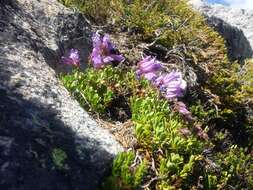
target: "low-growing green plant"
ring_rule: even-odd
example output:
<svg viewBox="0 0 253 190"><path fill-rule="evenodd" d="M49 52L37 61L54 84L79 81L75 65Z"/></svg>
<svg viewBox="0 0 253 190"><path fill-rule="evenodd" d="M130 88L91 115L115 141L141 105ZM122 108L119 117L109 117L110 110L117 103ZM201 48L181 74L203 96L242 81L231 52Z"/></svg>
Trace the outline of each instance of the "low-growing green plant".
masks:
<svg viewBox="0 0 253 190"><path fill-rule="evenodd" d="M217 111L214 109L210 109L210 107L207 107L207 110L200 101L194 101L196 102L192 102L190 107L191 113L195 116L201 121L206 122L211 119L216 117L217 115Z"/></svg>
<svg viewBox="0 0 253 190"><path fill-rule="evenodd" d="M237 79L238 77L238 81L241 85L240 88L236 90L237 94L235 95L235 99L240 102L242 102L248 107L253 107L253 59L249 60L246 60L243 66L238 74ZM253 124L253 115L251 118L247 118L250 120L249 123Z"/></svg>
<svg viewBox="0 0 253 190"><path fill-rule="evenodd" d="M235 189L249 189L253 188L253 164L252 153L246 153L249 151L246 149L240 148L235 145L233 145L227 151L222 153L218 153L215 157L216 163L216 172L210 170L210 168L206 170L208 174L209 186L213 189L218 189L220 190L225 189L229 189L229 187L233 187Z"/></svg>
<svg viewBox="0 0 253 190"><path fill-rule="evenodd" d="M144 178L147 172L147 164L145 160L140 162L136 160L135 159L135 154L132 152L122 152L124 153L120 153L114 161L113 163L112 176L108 177L103 185L103 189L108 190L106 189L115 190L123 190L138 189L143 181Z"/></svg>
<svg viewBox="0 0 253 190"><path fill-rule="evenodd" d="M78 8L81 11L85 13L92 21L97 23L102 24L109 18L118 16L119 13L122 5L121 0L58 0L66 6L74 8Z"/></svg>
<svg viewBox="0 0 253 190"><path fill-rule="evenodd" d="M148 81L143 79L137 80L133 72L123 72L118 68L114 68L109 66L99 70L89 69L85 72L75 71L72 75L67 75L62 78L66 87L76 96L83 98L79 93L82 91L86 99L93 109L99 111L105 110L106 106L105 101L99 102L103 109L98 109L98 101L91 105L93 96L89 96L84 89L92 86L95 93L101 92L101 88L110 89L114 96L120 92L130 92L131 96L129 102L131 109L132 120L135 126L135 132L139 148L132 152L123 153L117 156L112 167L112 175L107 178L102 189L120 190L137 189L143 187L158 189L177 189L183 187L184 189L197 188L199 179L204 178L200 185L207 189L221 189L229 184L234 184L236 177L240 176L243 172L247 173L246 177L247 185L250 185L252 180L250 177L251 171L251 161L243 162L243 160L250 160L249 155L243 153L238 159L234 150L227 154L227 159L224 160L221 153L216 155L215 161L220 172L219 176L213 170L205 169L207 160L202 154L204 147L209 145L190 132L193 126L182 119L177 113L173 112L168 101L160 97L159 91L151 85ZM236 167L245 167L238 175L238 171L232 168ZM204 112L197 105L196 112ZM136 161L135 157L139 157L144 162ZM98 97L105 97L104 93L100 93ZM181 131L185 130L189 132L188 135ZM244 187L244 184L238 185L238 187ZM112 100L113 96L109 99L108 103ZM60 160L57 165L62 165ZM79 99L80 103L85 100ZM203 115L201 117L205 118L207 116ZM138 151L140 155L136 155Z"/></svg>
<svg viewBox="0 0 253 190"><path fill-rule="evenodd" d="M147 86L143 80L139 81L145 85L145 93L139 94L132 96L130 102L132 113L132 119L135 125L135 132L138 142L139 147L138 151L143 153L141 157L144 159L149 160L148 168L149 176L153 176L153 178L146 178L146 181L151 181L155 178L154 182L149 184L157 189L163 189L168 186L174 186L177 182L179 186L184 184L191 177L194 167L198 161L202 159L201 153L203 150L204 141L199 140L193 135L191 135L186 137L180 133L180 130L188 126L182 122L180 117L171 111L169 107L168 101L160 98L158 91L151 86ZM123 174L122 171L126 172L126 169L123 163L118 164L119 165L113 164L113 176L118 176L118 181L113 181L120 186L120 181L124 181L125 185L122 189L125 187L131 187L132 180L126 180L126 173ZM118 160L127 160L130 154L121 154L116 159L118 163ZM155 166L158 173L152 172L152 161ZM130 163L126 162L128 168ZM136 175L137 170L133 171Z"/></svg>
<svg viewBox="0 0 253 190"><path fill-rule="evenodd" d="M62 76L62 80L64 85L79 101L82 105L88 107L92 110L101 113L105 112L106 108L111 102L116 95L116 93L124 90L124 77L122 72L118 69L113 68L109 66L104 69L97 70L90 68L83 72L76 70L71 74L66 75Z"/></svg>
<svg viewBox="0 0 253 190"><path fill-rule="evenodd" d="M64 84L83 106L88 106L93 112L104 113L106 109L119 94L125 95L129 98L127 103L131 109L131 115L138 144L132 151L119 154L114 161L112 168L112 174L105 181L102 189L109 190L154 189L158 190L181 189L205 189L209 190L222 189L252 189L252 151L250 151L251 144L247 142L248 150L244 150L235 146L223 148L221 152L215 150L216 146L208 142L202 140L196 131L202 129L195 126L199 122L205 126L213 125L220 129L228 128L233 130L237 127L240 134L245 125L252 129L251 124L247 119L244 111L252 105L252 62L248 61L241 72L244 76L239 79L240 68L238 64L228 60L224 40L212 29L206 25L204 18L190 8L184 0L135 0L131 1L117 0L110 1L104 0L92 1L78 0L63 0L65 4L72 7L76 6L92 19L106 24L105 20L115 20L113 30L116 34L118 29L127 28L131 33L130 38L134 41L158 44L169 50L181 51L179 55L186 62L172 62L178 65L183 64L196 69L199 84L198 88L204 92L188 101L194 119L187 121L172 109L170 102L162 98L159 90L146 80L137 80L134 72L116 67L108 66L95 70L89 69L83 72L77 70L71 74L61 77ZM226 136L221 129L211 141L218 142L226 141ZM210 151L210 155L205 154Z"/></svg>
<svg viewBox="0 0 253 190"><path fill-rule="evenodd" d="M187 127L182 123L181 118L170 110L169 105L167 101L162 99L156 94L154 94L158 92L153 92L153 95L149 94L144 97L132 97L131 101L132 115L132 119L135 124L136 135L138 140L140 144L152 146L150 147L152 151L156 151L160 148L168 148L172 151L183 154L195 154L201 152L201 142L194 138L188 138L180 137L180 129Z"/></svg>
<svg viewBox="0 0 253 190"><path fill-rule="evenodd" d="M246 60L244 66L243 64L242 70L239 74L240 80L239 80L242 84L240 96L246 100L243 101L247 102L247 101L252 103L253 101L253 59L249 60Z"/></svg>
<svg viewBox="0 0 253 190"><path fill-rule="evenodd" d="M154 40L154 37L160 43L167 47L171 47L177 44L181 44L182 43L187 44L195 38L196 39L199 33L198 29L203 25L203 21L201 17L196 13L192 11L189 7L184 1L170 0L159 0L155 1L149 0L135 0L130 3L125 5L125 16L123 22L130 28L136 29L140 32L141 36L144 40Z"/></svg>

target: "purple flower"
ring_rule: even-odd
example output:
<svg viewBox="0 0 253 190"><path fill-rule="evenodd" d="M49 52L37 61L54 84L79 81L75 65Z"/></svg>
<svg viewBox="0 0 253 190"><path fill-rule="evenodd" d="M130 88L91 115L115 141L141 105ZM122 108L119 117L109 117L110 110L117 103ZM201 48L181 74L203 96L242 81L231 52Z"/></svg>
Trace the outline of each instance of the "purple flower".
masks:
<svg viewBox="0 0 253 190"><path fill-rule="evenodd" d="M150 72L151 73L146 73L144 74L144 78L150 81L154 81L157 77L158 76L154 73Z"/></svg>
<svg viewBox="0 0 253 190"><path fill-rule="evenodd" d="M168 74L164 74L159 77L155 80L154 84L161 89L161 91L164 95L165 98L170 99L183 96L184 92L185 91L187 86L186 81L182 79L182 75L180 72L172 71L172 72Z"/></svg>
<svg viewBox="0 0 253 190"><path fill-rule="evenodd" d="M66 57L62 57L62 60L64 64L72 65L76 66L80 66L80 60L79 53L77 49L71 49L68 56Z"/></svg>
<svg viewBox="0 0 253 190"><path fill-rule="evenodd" d="M188 115L192 113L187 109L186 105L182 102L177 102L176 106L179 112L184 115Z"/></svg>
<svg viewBox="0 0 253 190"><path fill-rule="evenodd" d="M138 63L139 70L138 68L137 73L140 75L147 73L151 73L150 72L154 73L160 70L162 67L160 62L155 59L157 58L153 58L150 56L148 56Z"/></svg>
<svg viewBox="0 0 253 190"><path fill-rule="evenodd" d="M143 76L146 79L153 82L154 81L155 81L157 77L157 73L162 67L160 62L155 59L157 58L153 58L150 56L148 56L146 57L138 63L138 68L136 72L137 76L137 78L139 78Z"/></svg>
<svg viewBox="0 0 253 190"><path fill-rule="evenodd" d="M110 52L114 51L115 47L114 46L110 41L109 35L104 35L103 39L102 40L102 44L104 45L105 49L106 49Z"/></svg>
<svg viewBox="0 0 253 190"><path fill-rule="evenodd" d="M115 48L113 44L111 43L108 35L106 35L103 37L101 37L98 33L94 33L92 37L93 45L93 49L90 57L93 64L94 68L98 69L103 67L105 65L115 61L118 62L122 62L120 61L124 60L124 57L121 55L116 54Z"/></svg>
<svg viewBox="0 0 253 190"><path fill-rule="evenodd" d="M175 103L174 108L176 111L183 115L186 119L191 120L193 119L192 116L191 112L189 111L184 103L180 101L179 101Z"/></svg>

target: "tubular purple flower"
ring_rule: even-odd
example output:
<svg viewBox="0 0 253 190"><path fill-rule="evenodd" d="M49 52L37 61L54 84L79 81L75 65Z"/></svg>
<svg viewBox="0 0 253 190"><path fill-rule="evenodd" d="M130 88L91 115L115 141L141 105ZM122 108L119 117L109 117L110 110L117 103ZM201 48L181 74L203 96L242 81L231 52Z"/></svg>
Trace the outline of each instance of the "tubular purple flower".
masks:
<svg viewBox="0 0 253 190"><path fill-rule="evenodd" d="M188 115L192 113L187 109L186 105L182 102L177 102L177 107L179 112L184 115Z"/></svg>
<svg viewBox="0 0 253 190"><path fill-rule="evenodd" d="M153 57L149 56L145 58L141 61L140 61L138 65L139 65L139 68L142 72L143 73L155 72L161 69L162 67L160 62L155 59L157 58L151 58Z"/></svg>
<svg viewBox="0 0 253 190"><path fill-rule="evenodd" d="M108 35L106 35L103 37L101 37L98 33L94 33L92 37L93 44L93 48L90 58L93 63L94 68L98 69L103 67L104 65L109 64L115 61L118 62L120 62L124 60L124 58L122 55L116 54L115 55L115 51L116 53L114 45L111 43Z"/></svg>
<svg viewBox="0 0 253 190"><path fill-rule="evenodd" d="M93 60L93 64L94 68L98 69L102 67L103 66L103 62L102 58L100 54L96 54L96 52L93 52L93 56L94 56L92 60Z"/></svg>
<svg viewBox="0 0 253 190"><path fill-rule="evenodd" d="M184 103L180 101L176 102L175 101L174 109L185 117L185 119L190 120L194 119L193 118L191 112L189 111Z"/></svg>
<svg viewBox="0 0 253 190"><path fill-rule="evenodd" d="M187 86L186 81L182 79L182 75L180 72L172 71L171 73L162 75L155 80L154 84L161 89L163 89L162 94L165 90L165 95L164 93L165 98L170 99L183 96L184 92L185 91Z"/></svg>
<svg viewBox="0 0 253 190"><path fill-rule="evenodd" d="M162 84L162 81L163 81L164 75L159 76L155 81L154 84L155 84L155 86L159 87L160 89L163 89L163 87L159 85ZM159 86L160 86L160 87Z"/></svg>
<svg viewBox="0 0 253 190"><path fill-rule="evenodd" d="M120 62L125 59L124 58L122 55L111 54L111 55L104 57L104 61L105 63L115 61Z"/></svg>
<svg viewBox="0 0 253 190"><path fill-rule="evenodd" d="M100 47L102 43L101 42L100 35L98 33L94 33L92 36L93 48L99 48Z"/></svg>
<svg viewBox="0 0 253 190"><path fill-rule="evenodd" d="M140 68L140 69L142 72L143 73L155 72L161 69L161 65L156 63L155 63L153 64L152 64L144 68Z"/></svg>
<svg viewBox="0 0 253 190"><path fill-rule="evenodd" d="M177 82L176 81L180 80L181 76L181 73L179 72L173 71L168 74L164 75L163 82L165 84L169 83L169 82L173 81Z"/></svg>
<svg viewBox="0 0 253 190"><path fill-rule="evenodd" d="M138 63L139 68L140 67L145 67L153 63L151 62L150 62L153 58L150 56L148 56L144 58Z"/></svg>
<svg viewBox="0 0 253 190"><path fill-rule="evenodd" d="M165 97L166 99L170 99L178 97L182 97L183 95L183 91L182 93L181 89L177 88L172 88L168 89L167 87Z"/></svg>
<svg viewBox="0 0 253 190"><path fill-rule="evenodd" d="M105 48L106 49L110 52L114 50L115 48L113 44L111 43L108 35L105 35L103 38L102 43Z"/></svg>
<svg viewBox="0 0 253 190"><path fill-rule="evenodd" d="M144 78L150 81L154 81L157 77L158 76L154 73L151 72L149 73L144 74Z"/></svg>
<svg viewBox="0 0 253 190"><path fill-rule="evenodd" d="M160 62L155 59L157 58L152 58L151 56L147 56L136 65L138 65L138 69L136 71L137 78L140 78L142 76L146 79L151 81L154 82L157 77L157 73L162 67Z"/></svg>
<svg viewBox="0 0 253 190"><path fill-rule="evenodd" d="M62 60L64 64L72 65L76 66L80 66L80 58L79 53L77 49L71 49L68 56L66 57L62 57Z"/></svg>
<svg viewBox="0 0 253 190"><path fill-rule="evenodd" d="M142 71L139 69L136 70L136 74L139 78L142 74Z"/></svg>

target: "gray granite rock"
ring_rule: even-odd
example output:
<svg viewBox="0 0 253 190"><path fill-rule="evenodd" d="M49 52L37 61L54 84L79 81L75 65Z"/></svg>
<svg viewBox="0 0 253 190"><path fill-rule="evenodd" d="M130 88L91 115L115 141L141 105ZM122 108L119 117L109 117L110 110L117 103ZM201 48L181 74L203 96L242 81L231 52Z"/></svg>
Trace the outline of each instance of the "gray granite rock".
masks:
<svg viewBox="0 0 253 190"><path fill-rule="evenodd" d="M90 29L83 16L64 7L55 0L0 0L0 7L0 133L0 189L35 190L39 189L48 190L72 190L77 189L92 190L97 188L114 157L122 148L107 131L99 127L69 94L57 78L56 72L69 70L60 64L60 57L70 48L75 47L82 52L82 64L85 65L90 46ZM57 161L62 160L62 154L54 154L59 150L67 155L60 167Z"/></svg>
<svg viewBox="0 0 253 190"><path fill-rule="evenodd" d="M191 0L189 1L193 6L193 7L202 13L207 17L207 22L212 26L223 36L226 41L226 45L227 45L229 53L229 57L233 60L237 59L242 60L246 58L252 58L253 56L253 10L248 9L248 10L225 6L218 4L211 5L207 3L203 0Z"/></svg>

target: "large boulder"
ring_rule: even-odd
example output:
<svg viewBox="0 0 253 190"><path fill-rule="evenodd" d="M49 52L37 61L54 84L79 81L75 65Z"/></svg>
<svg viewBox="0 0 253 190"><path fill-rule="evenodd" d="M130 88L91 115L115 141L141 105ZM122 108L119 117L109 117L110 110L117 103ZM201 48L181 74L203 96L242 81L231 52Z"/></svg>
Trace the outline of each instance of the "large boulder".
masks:
<svg viewBox="0 0 253 190"><path fill-rule="evenodd" d="M10 189L15 190L91 190L97 188L110 165L113 158L122 148L107 131L99 127L69 94L57 78L56 73L66 69L60 63L61 56L71 47L78 48L82 54L82 64L87 59L90 46L90 28L83 16L64 7L55 0L0 0L0 7L0 189L6 190Z"/></svg>
<svg viewBox="0 0 253 190"><path fill-rule="evenodd" d="M228 49L229 57L232 60L243 60L247 58L252 58L253 56L253 10L248 10L236 8L231 7L218 4L214 4L212 5L207 3L203 0L192 0L188 1L193 5L193 7L199 11L206 16L207 22L219 32L224 38Z"/></svg>

